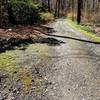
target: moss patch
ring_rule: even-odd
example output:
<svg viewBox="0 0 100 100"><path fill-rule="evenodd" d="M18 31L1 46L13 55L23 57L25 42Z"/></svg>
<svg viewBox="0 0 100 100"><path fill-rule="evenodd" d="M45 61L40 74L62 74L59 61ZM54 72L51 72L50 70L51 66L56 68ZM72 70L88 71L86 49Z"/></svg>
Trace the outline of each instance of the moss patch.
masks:
<svg viewBox="0 0 100 100"><path fill-rule="evenodd" d="M17 69L15 58L16 56L13 52L9 51L8 52L2 53L0 55L0 70L8 72L10 74L14 73Z"/></svg>
<svg viewBox="0 0 100 100"><path fill-rule="evenodd" d="M96 34L92 32L87 28L84 26L79 25L74 22L70 21L72 20L67 19L65 20L69 23L67 24L74 29L78 30L78 31L87 37L91 40L95 42L100 42L100 37L96 36Z"/></svg>

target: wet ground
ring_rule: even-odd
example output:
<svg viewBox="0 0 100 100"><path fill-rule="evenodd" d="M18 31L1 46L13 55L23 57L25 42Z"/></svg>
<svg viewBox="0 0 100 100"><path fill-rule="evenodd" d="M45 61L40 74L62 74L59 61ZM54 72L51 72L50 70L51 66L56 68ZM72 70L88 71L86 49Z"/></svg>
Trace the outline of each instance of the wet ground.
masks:
<svg viewBox="0 0 100 100"><path fill-rule="evenodd" d="M32 44L28 45L25 49L20 49L7 51L4 53L0 54L1 60L2 58L2 63L0 63L1 68L0 69L0 100L100 100L100 44L96 44L94 43L88 42L89 40L77 31L69 27L64 19L59 19L55 22L48 25L53 28L54 28L55 32L51 33L53 35L58 35L59 37L53 36L47 36L47 39L44 40L50 42L44 42ZM59 36L65 36L66 38L61 37ZM69 37L73 37L73 39L68 38Z"/></svg>

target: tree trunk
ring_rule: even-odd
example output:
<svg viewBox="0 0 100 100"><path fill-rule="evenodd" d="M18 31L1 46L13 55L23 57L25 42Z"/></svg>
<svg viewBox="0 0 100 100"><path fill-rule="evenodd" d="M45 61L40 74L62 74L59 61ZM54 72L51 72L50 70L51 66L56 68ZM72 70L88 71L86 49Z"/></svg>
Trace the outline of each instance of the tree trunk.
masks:
<svg viewBox="0 0 100 100"><path fill-rule="evenodd" d="M72 0L71 4L72 2L72 21L74 21L74 0Z"/></svg>
<svg viewBox="0 0 100 100"><path fill-rule="evenodd" d="M2 3L0 1L0 27L2 27Z"/></svg>
<svg viewBox="0 0 100 100"><path fill-rule="evenodd" d="M51 6L50 8L51 4L50 6L50 0L48 0L48 11L51 12Z"/></svg>
<svg viewBox="0 0 100 100"><path fill-rule="evenodd" d="M78 0L77 13L77 23L80 24L81 20L81 12L82 0Z"/></svg>
<svg viewBox="0 0 100 100"><path fill-rule="evenodd" d="M10 23L14 23L15 25L15 21L13 13L12 8L13 7L9 6L7 8L9 21Z"/></svg>

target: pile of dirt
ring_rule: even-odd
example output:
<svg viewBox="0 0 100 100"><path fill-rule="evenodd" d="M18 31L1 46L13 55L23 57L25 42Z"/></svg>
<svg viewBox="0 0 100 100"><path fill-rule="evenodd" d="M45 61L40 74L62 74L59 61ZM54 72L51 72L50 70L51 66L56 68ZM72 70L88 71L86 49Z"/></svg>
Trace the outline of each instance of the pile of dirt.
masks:
<svg viewBox="0 0 100 100"><path fill-rule="evenodd" d="M31 37L32 38L36 37L40 37L42 33L37 30L36 30L34 26L15 26L13 27L12 27L8 29L0 29L0 37L11 38L11 37L21 39L26 39Z"/></svg>
<svg viewBox="0 0 100 100"><path fill-rule="evenodd" d="M0 52L10 49L13 49L14 46L20 46L21 44L25 44L34 42L35 41L39 39L37 38L42 38L43 35L42 32L41 32L38 30L36 29L40 29L38 27L30 26L13 26L13 27L5 29L0 29Z"/></svg>

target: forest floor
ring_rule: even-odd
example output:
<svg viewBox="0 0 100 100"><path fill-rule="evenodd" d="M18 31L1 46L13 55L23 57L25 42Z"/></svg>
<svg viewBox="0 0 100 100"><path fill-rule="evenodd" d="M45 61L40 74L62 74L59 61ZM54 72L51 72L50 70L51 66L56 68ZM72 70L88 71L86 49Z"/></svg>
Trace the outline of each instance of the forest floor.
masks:
<svg viewBox="0 0 100 100"><path fill-rule="evenodd" d="M15 45L15 41L13 45L14 47L9 50L4 50L5 52L0 53L0 100L100 100L100 43L95 41L95 42L92 41L88 38L79 32L80 31L75 30L68 25L69 23L64 19L59 19L54 22L47 25L50 26L45 29L47 29L51 26L51 31L47 34L43 34L40 28L38 32L39 36L34 35L36 33L34 32L33 31L34 34L30 36L29 33L29 29L27 33L25 27L24 28L22 32L18 30L17 34L19 31L19 34L23 34L23 31L28 34L28 37L31 37L32 41L27 41L27 43L20 42L18 42L22 44L21 46ZM34 44L33 42L34 38L33 37L37 36L36 37ZM24 40L28 39L23 36ZM7 31L12 31L12 28ZM37 37L39 37L38 40L40 41L37 41ZM37 33L37 29L35 30Z"/></svg>
<svg viewBox="0 0 100 100"><path fill-rule="evenodd" d="M14 26L3 29L0 29L0 52L4 52L5 50L14 49L17 47L21 47L26 44L27 46L27 44L40 41L41 38L44 37L45 37L41 31L44 31L45 30L46 32L47 28L45 27L35 25L33 26L28 25L24 26L20 25L16 25Z"/></svg>

